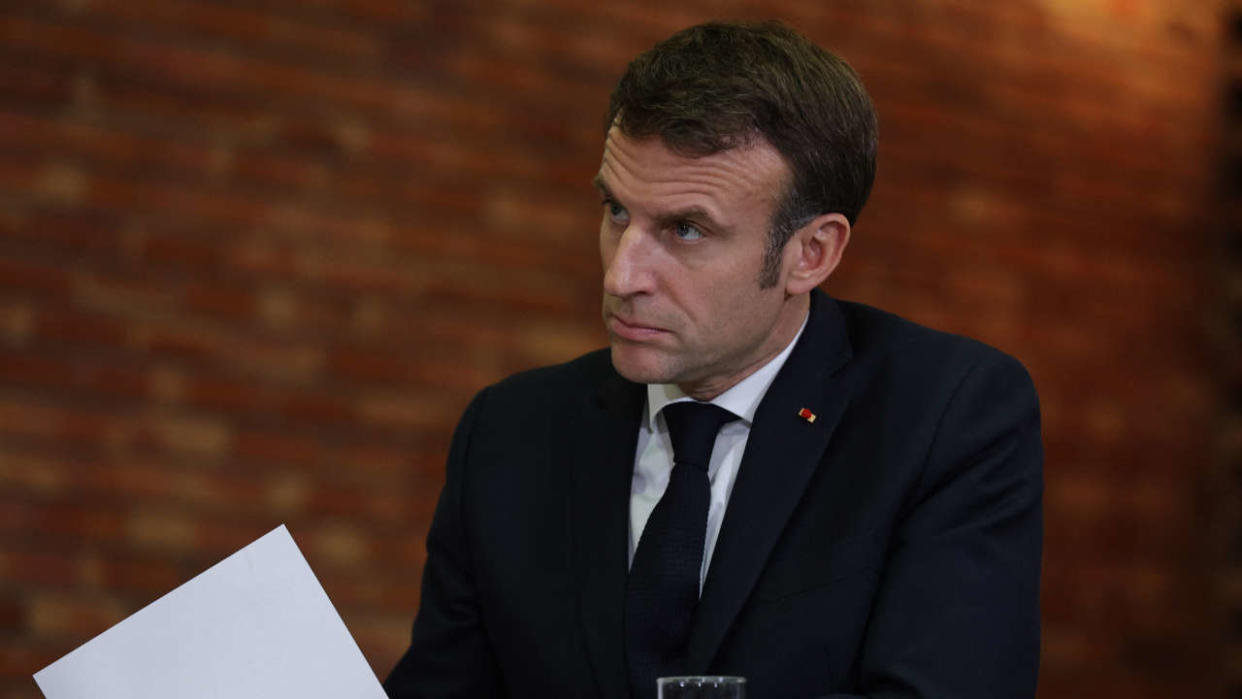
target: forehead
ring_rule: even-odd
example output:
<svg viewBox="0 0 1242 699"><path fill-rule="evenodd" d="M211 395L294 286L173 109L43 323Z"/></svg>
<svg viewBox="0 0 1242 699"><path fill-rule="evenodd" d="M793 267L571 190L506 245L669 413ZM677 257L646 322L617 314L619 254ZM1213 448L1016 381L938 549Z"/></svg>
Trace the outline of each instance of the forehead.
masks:
<svg viewBox="0 0 1242 699"><path fill-rule="evenodd" d="M663 214L681 209L695 208L704 210L723 224L739 223L750 215L761 215L765 221L784 192L789 171L779 153L763 139L757 138L745 145L703 157L687 157L672 151L658 137L632 138L615 127L608 132L597 183L634 213Z"/></svg>

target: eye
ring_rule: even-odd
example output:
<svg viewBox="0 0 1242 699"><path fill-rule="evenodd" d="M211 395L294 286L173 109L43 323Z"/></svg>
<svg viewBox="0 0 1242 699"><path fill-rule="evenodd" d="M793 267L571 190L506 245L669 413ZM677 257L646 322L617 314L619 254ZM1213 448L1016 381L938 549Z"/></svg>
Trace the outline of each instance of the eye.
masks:
<svg viewBox="0 0 1242 699"><path fill-rule="evenodd" d="M605 209L606 214L613 223L619 225L625 225L628 221L629 216L627 210L623 206L612 200L604 200L603 204Z"/></svg>
<svg viewBox="0 0 1242 699"><path fill-rule="evenodd" d="M683 241L695 241L704 237L703 233L696 225L684 221L680 221L674 224L673 231L676 237Z"/></svg>

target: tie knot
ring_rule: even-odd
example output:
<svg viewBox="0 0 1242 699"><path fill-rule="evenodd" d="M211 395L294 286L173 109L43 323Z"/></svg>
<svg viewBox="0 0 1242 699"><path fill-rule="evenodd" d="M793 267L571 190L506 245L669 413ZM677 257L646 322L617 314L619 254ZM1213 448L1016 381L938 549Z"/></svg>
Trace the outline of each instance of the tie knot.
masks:
<svg viewBox="0 0 1242 699"><path fill-rule="evenodd" d="M735 414L714 404L694 402L680 402L664 406L663 412L674 451L674 463L685 463L703 471L707 471L716 435L721 426L739 417Z"/></svg>

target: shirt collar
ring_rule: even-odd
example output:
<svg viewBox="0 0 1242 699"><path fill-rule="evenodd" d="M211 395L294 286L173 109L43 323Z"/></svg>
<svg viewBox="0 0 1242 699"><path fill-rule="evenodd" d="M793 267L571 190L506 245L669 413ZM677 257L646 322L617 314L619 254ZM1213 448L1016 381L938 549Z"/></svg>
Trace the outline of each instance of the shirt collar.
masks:
<svg viewBox="0 0 1242 699"><path fill-rule="evenodd" d="M798 331L782 351L754 372L708 402L728 410L736 415L750 428L759 404L777 374L784 364L806 327L809 317L808 313ZM647 384L647 426L652 431L656 431L656 417L662 408L671 403L693 400L675 384Z"/></svg>

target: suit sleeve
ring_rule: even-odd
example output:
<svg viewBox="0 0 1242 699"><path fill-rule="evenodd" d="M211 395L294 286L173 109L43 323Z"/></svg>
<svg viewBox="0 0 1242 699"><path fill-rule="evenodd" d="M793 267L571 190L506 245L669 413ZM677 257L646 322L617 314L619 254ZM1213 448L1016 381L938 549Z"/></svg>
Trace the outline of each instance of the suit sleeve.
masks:
<svg viewBox="0 0 1242 699"><path fill-rule="evenodd" d="M502 696L499 671L488 641L479 605L463 511L470 446L486 390L475 398L465 412L455 432L446 468L446 479L427 539L427 555L423 573L420 608L414 622L410 646L383 684L390 699Z"/></svg>
<svg viewBox="0 0 1242 699"><path fill-rule="evenodd" d="M1030 698L1035 694L1039 652L1039 585L1042 539L1042 448L1037 396L1028 375L1016 360L1005 356L968 370L945 405L921 475L894 530L884 575L869 623L857 670L861 695L877 699L917 698ZM860 695L834 694L835 699Z"/></svg>

